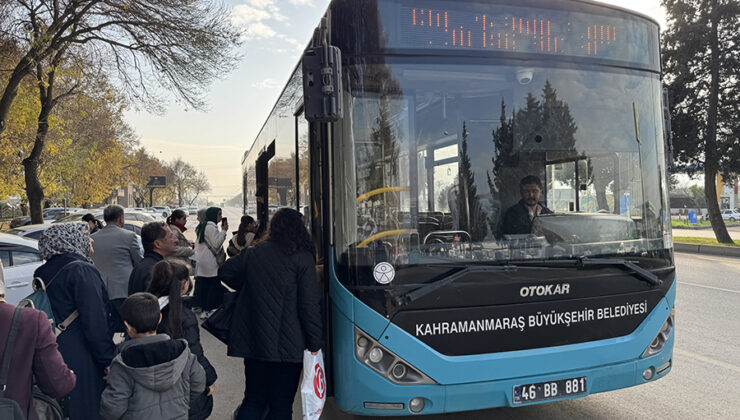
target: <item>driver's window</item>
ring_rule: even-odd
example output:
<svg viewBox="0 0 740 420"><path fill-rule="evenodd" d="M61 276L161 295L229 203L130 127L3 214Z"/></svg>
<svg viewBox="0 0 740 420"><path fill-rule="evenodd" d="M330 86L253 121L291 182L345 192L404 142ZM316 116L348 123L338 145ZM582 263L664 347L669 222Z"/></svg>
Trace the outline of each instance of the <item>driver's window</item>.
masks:
<svg viewBox="0 0 740 420"><path fill-rule="evenodd" d="M565 162L550 164L546 166L547 198L547 205L553 212L560 213L574 212L577 211L576 200L577 200L576 181L576 163L572 162Z"/></svg>

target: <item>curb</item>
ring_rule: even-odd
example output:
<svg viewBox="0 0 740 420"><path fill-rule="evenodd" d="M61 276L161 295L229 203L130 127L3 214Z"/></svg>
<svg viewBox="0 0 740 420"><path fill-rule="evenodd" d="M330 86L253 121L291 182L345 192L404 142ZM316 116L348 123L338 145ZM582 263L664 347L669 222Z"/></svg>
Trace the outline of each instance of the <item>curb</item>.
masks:
<svg viewBox="0 0 740 420"><path fill-rule="evenodd" d="M719 256L732 257L740 258L740 247L730 247L707 245L703 245L679 243L674 243L674 252L683 252L703 254Z"/></svg>
<svg viewBox="0 0 740 420"><path fill-rule="evenodd" d="M688 225L684 226L682 225L680 226L672 226L673 229L688 230L709 230L713 229L711 225L709 226L694 226ZM726 224L727 228L740 226L740 224L736 223L731 224L727 223Z"/></svg>

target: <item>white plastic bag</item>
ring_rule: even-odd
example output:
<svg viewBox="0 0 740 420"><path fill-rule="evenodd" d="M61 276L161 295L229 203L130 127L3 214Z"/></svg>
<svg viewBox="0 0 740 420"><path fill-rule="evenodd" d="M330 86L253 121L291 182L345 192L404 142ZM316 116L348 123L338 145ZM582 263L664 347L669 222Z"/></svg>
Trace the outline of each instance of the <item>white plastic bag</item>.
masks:
<svg viewBox="0 0 740 420"><path fill-rule="evenodd" d="M318 420L322 412L326 398L326 381L322 351L320 349L315 356L309 350L304 350L303 359L303 376L301 384L301 389L302 411L304 420Z"/></svg>

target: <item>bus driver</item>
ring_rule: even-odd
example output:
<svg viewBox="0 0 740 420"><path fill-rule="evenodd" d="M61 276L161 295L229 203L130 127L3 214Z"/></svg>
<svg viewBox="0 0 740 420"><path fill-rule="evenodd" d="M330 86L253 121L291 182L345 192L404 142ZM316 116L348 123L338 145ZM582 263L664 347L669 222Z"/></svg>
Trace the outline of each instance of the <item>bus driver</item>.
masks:
<svg viewBox="0 0 740 420"><path fill-rule="evenodd" d="M508 209L505 214L503 220L503 234L530 234L532 230L533 222L536 217L542 214L552 214L553 212L546 207L540 201L541 194L543 189L540 179L536 176L532 175L528 175L521 180L519 184L521 199L518 203Z"/></svg>

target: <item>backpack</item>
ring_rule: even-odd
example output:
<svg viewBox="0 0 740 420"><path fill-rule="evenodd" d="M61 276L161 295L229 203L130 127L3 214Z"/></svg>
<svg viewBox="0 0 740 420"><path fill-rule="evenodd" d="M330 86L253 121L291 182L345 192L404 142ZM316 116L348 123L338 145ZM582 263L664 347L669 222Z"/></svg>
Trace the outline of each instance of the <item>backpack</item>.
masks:
<svg viewBox="0 0 740 420"><path fill-rule="evenodd" d="M46 290L52 283L56 277L60 274L67 268L76 263L82 263L82 261L75 260L65 265L51 278L47 284L41 277L35 277L32 281L34 292L19 302L18 306L23 307L28 306L46 313L56 336L58 336L65 331L68 326L79 316L79 310L74 310L62 323L57 323L52 308L51 303Z"/></svg>
<svg viewBox="0 0 740 420"><path fill-rule="evenodd" d="M4 393L6 388L11 359L14 351L16 338L21 318L23 306L17 306L14 313L4 352L2 361L0 363L0 418L4 420L25 420L22 410L16 401L4 397ZM38 387L34 385L32 391L30 398L30 405L29 409L35 411L40 420L62 420L63 416L61 408L57 401L43 393Z"/></svg>
<svg viewBox="0 0 740 420"><path fill-rule="evenodd" d="M16 401L5 397L5 393L12 354L14 350L18 327L21 317L21 308L19 305L15 310L13 317L2 360L0 366L0 418L10 420L24 420L25 418L17 402Z"/></svg>

